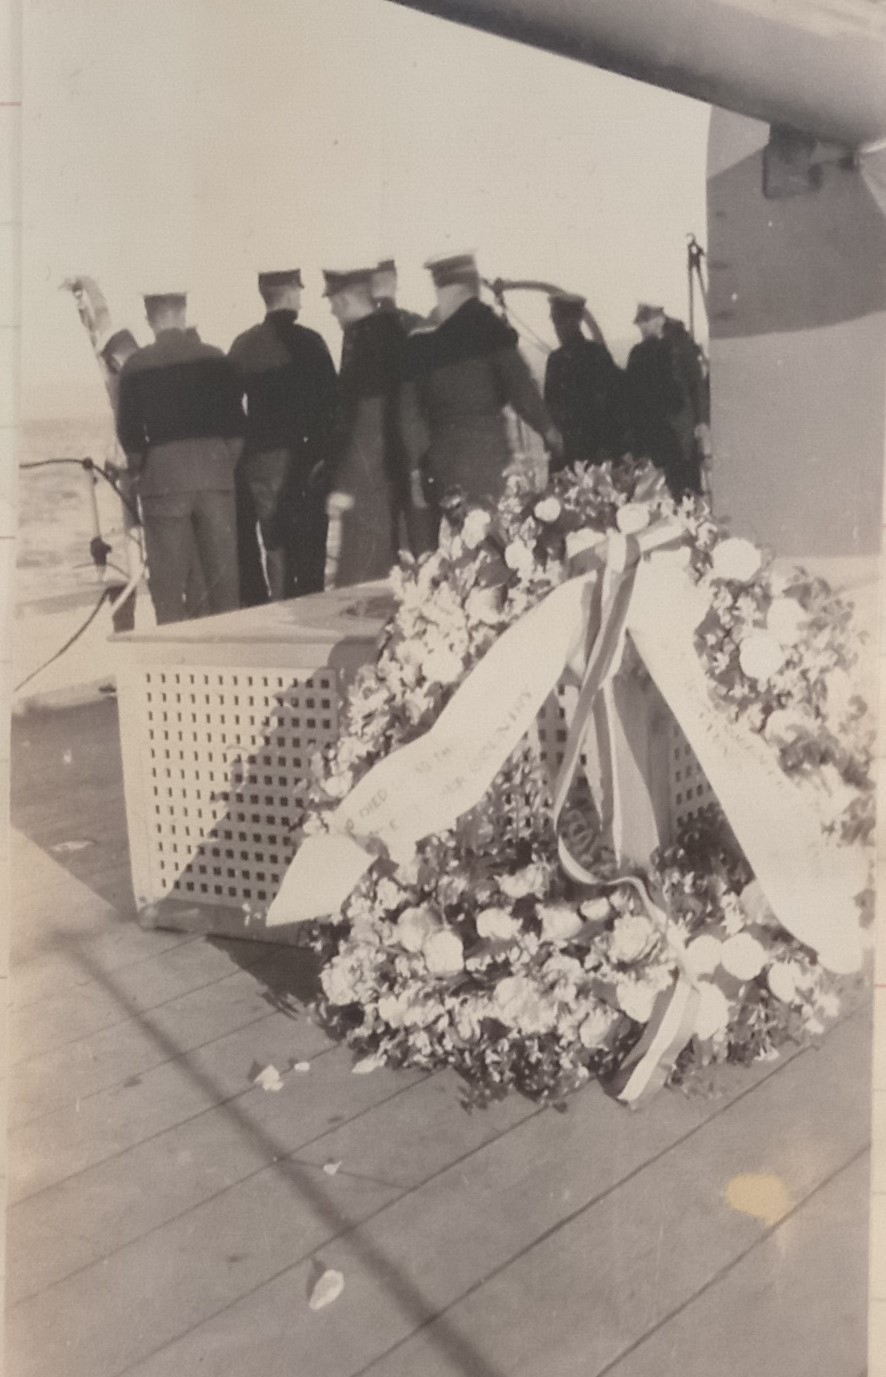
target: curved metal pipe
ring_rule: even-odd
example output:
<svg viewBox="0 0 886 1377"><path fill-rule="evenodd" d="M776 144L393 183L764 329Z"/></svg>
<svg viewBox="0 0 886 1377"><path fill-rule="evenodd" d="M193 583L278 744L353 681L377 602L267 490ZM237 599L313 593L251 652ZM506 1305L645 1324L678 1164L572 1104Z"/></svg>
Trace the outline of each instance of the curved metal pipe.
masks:
<svg viewBox="0 0 886 1377"><path fill-rule="evenodd" d="M785 124L856 149L886 137L886 6L867 0L392 0L398 4L572 58L774 124Z"/></svg>

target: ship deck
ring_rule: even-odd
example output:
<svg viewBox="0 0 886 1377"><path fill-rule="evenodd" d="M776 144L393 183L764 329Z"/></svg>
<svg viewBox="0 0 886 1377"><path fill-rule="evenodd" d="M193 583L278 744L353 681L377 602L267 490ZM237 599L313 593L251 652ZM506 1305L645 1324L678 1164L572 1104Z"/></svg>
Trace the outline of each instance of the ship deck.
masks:
<svg viewBox="0 0 886 1377"><path fill-rule="evenodd" d="M862 1377L866 1360L870 1009L860 1008L814 1047L733 1075L712 1100L668 1092L633 1114L590 1087L561 1115L513 1097L484 1112L465 1113L452 1077L381 1070L355 1077L348 1052L330 1043L305 1012L314 975L304 954L291 949L141 930L132 917L115 700L25 712L14 721L14 904L7 1333L9 1377L285 1377L529 1377L744 1377ZM311 1311L306 1295L321 1266L342 1271L345 1291L325 1310ZM768 1178L750 1189L755 1214L735 1208L735 1182L748 1176ZM256 1069L271 1063L283 1074L279 1094L252 1085Z"/></svg>

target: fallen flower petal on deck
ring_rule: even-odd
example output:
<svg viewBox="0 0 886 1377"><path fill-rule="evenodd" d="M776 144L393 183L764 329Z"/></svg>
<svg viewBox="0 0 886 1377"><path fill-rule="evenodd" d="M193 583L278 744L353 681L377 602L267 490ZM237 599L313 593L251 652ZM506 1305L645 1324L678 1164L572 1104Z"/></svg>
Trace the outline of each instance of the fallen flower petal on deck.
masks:
<svg viewBox="0 0 886 1377"><path fill-rule="evenodd" d="M321 1273L311 1290L309 1297L309 1305L312 1310L319 1310L332 1303L340 1296L344 1288L344 1278L341 1272L331 1269Z"/></svg>
<svg viewBox="0 0 886 1377"><path fill-rule="evenodd" d="M259 1072L253 1079L253 1084L260 1086L264 1090L273 1092L280 1091L283 1087L283 1082L277 1069L272 1065L268 1065Z"/></svg>
<svg viewBox="0 0 886 1377"><path fill-rule="evenodd" d="M354 1064L352 1071L353 1074L369 1074L384 1065L384 1060L377 1055L373 1054L366 1057Z"/></svg>

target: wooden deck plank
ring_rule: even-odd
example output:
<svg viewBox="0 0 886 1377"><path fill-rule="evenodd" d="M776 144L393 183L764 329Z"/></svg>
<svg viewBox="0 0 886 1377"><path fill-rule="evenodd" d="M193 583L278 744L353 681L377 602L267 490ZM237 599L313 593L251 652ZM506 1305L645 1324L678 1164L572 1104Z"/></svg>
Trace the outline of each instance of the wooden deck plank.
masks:
<svg viewBox="0 0 886 1377"><path fill-rule="evenodd" d="M270 1008L265 991L251 972L240 971L172 1000L129 1021L111 1027L19 1063L10 1076L10 1127L14 1128L87 1098L145 1071L267 1017Z"/></svg>
<svg viewBox="0 0 886 1377"><path fill-rule="evenodd" d="M794 1208L865 1150L870 1139L865 1092L869 1025L860 1017L835 1030L819 1052L809 1051L714 1118L676 1150L666 1154L482 1283L433 1323L366 1368L367 1377L442 1377L464 1372L460 1354L473 1353L477 1377L526 1377L543 1371L549 1377L602 1377L627 1349L693 1298L770 1231L765 1223L730 1207L726 1195L730 1179L746 1173L776 1175ZM809 1260L803 1250L782 1255L784 1271L805 1270ZM712 1352L698 1377L721 1372L736 1377L744 1370L715 1365ZM799 1335L804 1324L802 1312L784 1313L784 1324ZM377 1284L371 1283L373 1314L381 1303ZM801 1364L778 1372L805 1373L806 1344ZM864 1230L852 1245L863 1255Z"/></svg>
<svg viewBox="0 0 886 1377"><path fill-rule="evenodd" d="M333 1307L314 1315L303 1302L311 1264L300 1263L131 1369L130 1377L169 1377L199 1369L207 1377L257 1377L272 1372L297 1372L300 1377L351 1377L366 1370L376 1377L465 1377L509 1377L513 1374L596 1373L657 1318L689 1298L764 1233L760 1222L726 1208L722 1196L729 1177L760 1165L783 1176L794 1199L800 1199L858 1151L866 1136L863 1068L868 1031L863 1017L835 1030L820 1053L805 1052L728 1105L694 1105L665 1095L642 1117L629 1115L597 1093L583 1094L570 1116L536 1115L471 1158L386 1208L365 1225L323 1248L322 1261L343 1271L347 1289ZM846 1066L859 1067L858 1080L846 1076Z"/></svg>
<svg viewBox="0 0 886 1377"><path fill-rule="evenodd" d="M289 1060L299 1060L329 1051L327 1036L308 1019L297 1023L284 1013L272 1013L263 1020L218 1039L190 1053L186 1058L168 1061L97 1094L16 1129L9 1137L10 1158L9 1199L12 1204L97 1164L204 1111L238 1098L260 1102L268 1093L250 1085L250 1070L256 1062L261 1066L273 1061L283 1073ZM306 1078L297 1077L300 1100L306 1096Z"/></svg>
<svg viewBox="0 0 886 1377"><path fill-rule="evenodd" d="M68 935L58 940L53 949L16 963L12 977L12 996L17 1007L21 1009L38 1001L87 983L91 977L81 958L85 956L90 965L109 973L129 965L134 965L195 939L188 935L157 931L145 932L130 921L114 928L75 936ZM156 938L156 942L142 940Z"/></svg>
<svg viewBox="0 0 886 1377"><path fill-rule="evenodd" d="M115 972L103 973L84 956L80 958L90 980L18 1009L14 1002L10 1011L10 1068L27 1058L48 1052L157 1007L181 995L223 979L239 966L249 967L262 961L268 953L256 944L247 942L219 944L186 942Z"/></svg>
<svg viewBox="0 0 886 1377"><path fill-rule="evenodd" d="M866 1367L866 1204L869 1164L866 1154L836 1175L708 1289L606 1373L606 1377L709 1377L713 1370L735 1377L746 1373L758 1377L785 1377L798 1371L804 1377L860 1377Z"/></svg>
<svg viewBox="0 0 886 1377"><path fill-rule="evenodd" d="M399 1194L393 1187L347 1175L331 1179L316 1169L288 1162L255 1177L221 1198L224 1209L212 1204L195 1220L191 1213L125 1249L8 1312L9 1346L15 1377L84 1377L112 1377L166 1338L188 1330L196 1316L215 1310L327 1241L329 1234L343 1231Z"/></svg>
<svg viewBox="0 0 886 1377"><path fill-rule="evenodd" d="M127 843L117 709L114 698L105 698L74 707L30 711L12 721L12 740L14 767L12 774L12 806L15 822L36 844L48 851L54 843L85 836L93 838L96 846L61 858L65 869L123 912L129 912L132 900L127 861Z"/></svg>
<svg viewBox="0 0 886 1377"><path fill-rule="evenodd" d="M391 1197L441 1171L453 1161L503 1133L537 1110L515 1096L486 1113L468 1118L456 1110L456 1086L447 1074L408 1086L317 1139L263 1172L271 1190L281 1190L276 1174L283 1171L289 1179L313 1179L327 1162L341 1161L343 1174L389 1187ZM62 1237L75 1237L87 1218L93 1237L102 1239L106 1253L139 1239L146 1232L185 1212L181 1195L154 1191L149 1202L142 1202L138 1194L138 1172L130 1176L122 1207L120 1161L110 1164L110 1179L103 1179L101 1168L90 1174L85 1202L83 1191L50 1190L10 1211L10 1237L15 1251L29 1254L31 1238L38 1242L46 1230L55 1230ZM242 1184L234 1176L234 1184L215 1182L215 1193L195 1203L187 1225L194 1247L201 1238L208 1256L219 1251L219 1241L240 1228L237 1198ZM12 1290L11 1301L17 1301L83 1266L71 1248L72 1260L34 1255L26 1273ZM163 1282L186 1294L193 1266L189 1255L172 1253L172 1263ZM280 1213L290 1263L303 1253L293 1252L293 1204ZM243 1177L244 1192L258 1189L254 1174ZM266 1261L269 1244L266 1233L262 1251ZM180 1276L175 1256L181 1256L184 1272Z"/></svg>
<svg viewBox="0 0 886 1377"><path fill-rule="evenodd" d="M275 1095L244 1085L251 1060L272 1060L284 1071L288 1056L308 1055L307 1043L294 1041L289 1023L281 1013L269 1019L263 1042L244 1029L230 1069L244 1087L242 1093L111 1156L102 1142L83 1151L104 1154L100 1162L9 1206L8 1225L11 1249L18 1259L15 1297L30 1296L82 1265L72 1248L70 1256L31 1251L48 1230L77 1239L82 1236L99 1241L104 1256L254 1175L385 1100L398 1097L419 1079L414 1073L379 1072L365 1077L352 1076L349 1059L343 1053L324 1053L313 1059L310 1073L285 1075L286 1088ZM45 1170L51 1177L57 1166L51 1152Z"/></svg>

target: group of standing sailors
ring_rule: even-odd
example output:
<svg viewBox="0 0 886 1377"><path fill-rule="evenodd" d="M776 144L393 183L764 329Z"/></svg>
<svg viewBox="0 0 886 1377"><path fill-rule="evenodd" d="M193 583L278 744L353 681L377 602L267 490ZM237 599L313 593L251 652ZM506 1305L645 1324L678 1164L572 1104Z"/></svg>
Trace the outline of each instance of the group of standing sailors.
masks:
<svg viewBox="0 0 886 1377"><path fill-rule="evenodd" d="M552 471L581 462L598 463L630 453L658 464L675 498L700 489L700 457L707 435L707 389L698 351L684 328L657 307L640 306L636 318L642 337L622 372L601 339L585 335L586 302L564 292L550 297L551 318L560 344L548 360L543 390L536 383L509 324L480 298L481 280L473 255L459 254L428 261L437 303L427 321L398 307L395 262L346 271L324 270L324 293L344 335L338 372L322 336L298 323L303 285L300 270L260 273L257 282L265 307L265 319L236 338L228 354L205 343L188 324L183 292L144 297L154 342L128 356L120 371L116 425L140 503L152 598L159 624L320 591L324 588L329 520L337 527L336 585L384 578L403 548L417 554L435 546L443 501L452 491L492 507L500 497L513 456L507 416L510 410L542 439Z"/></svg>

